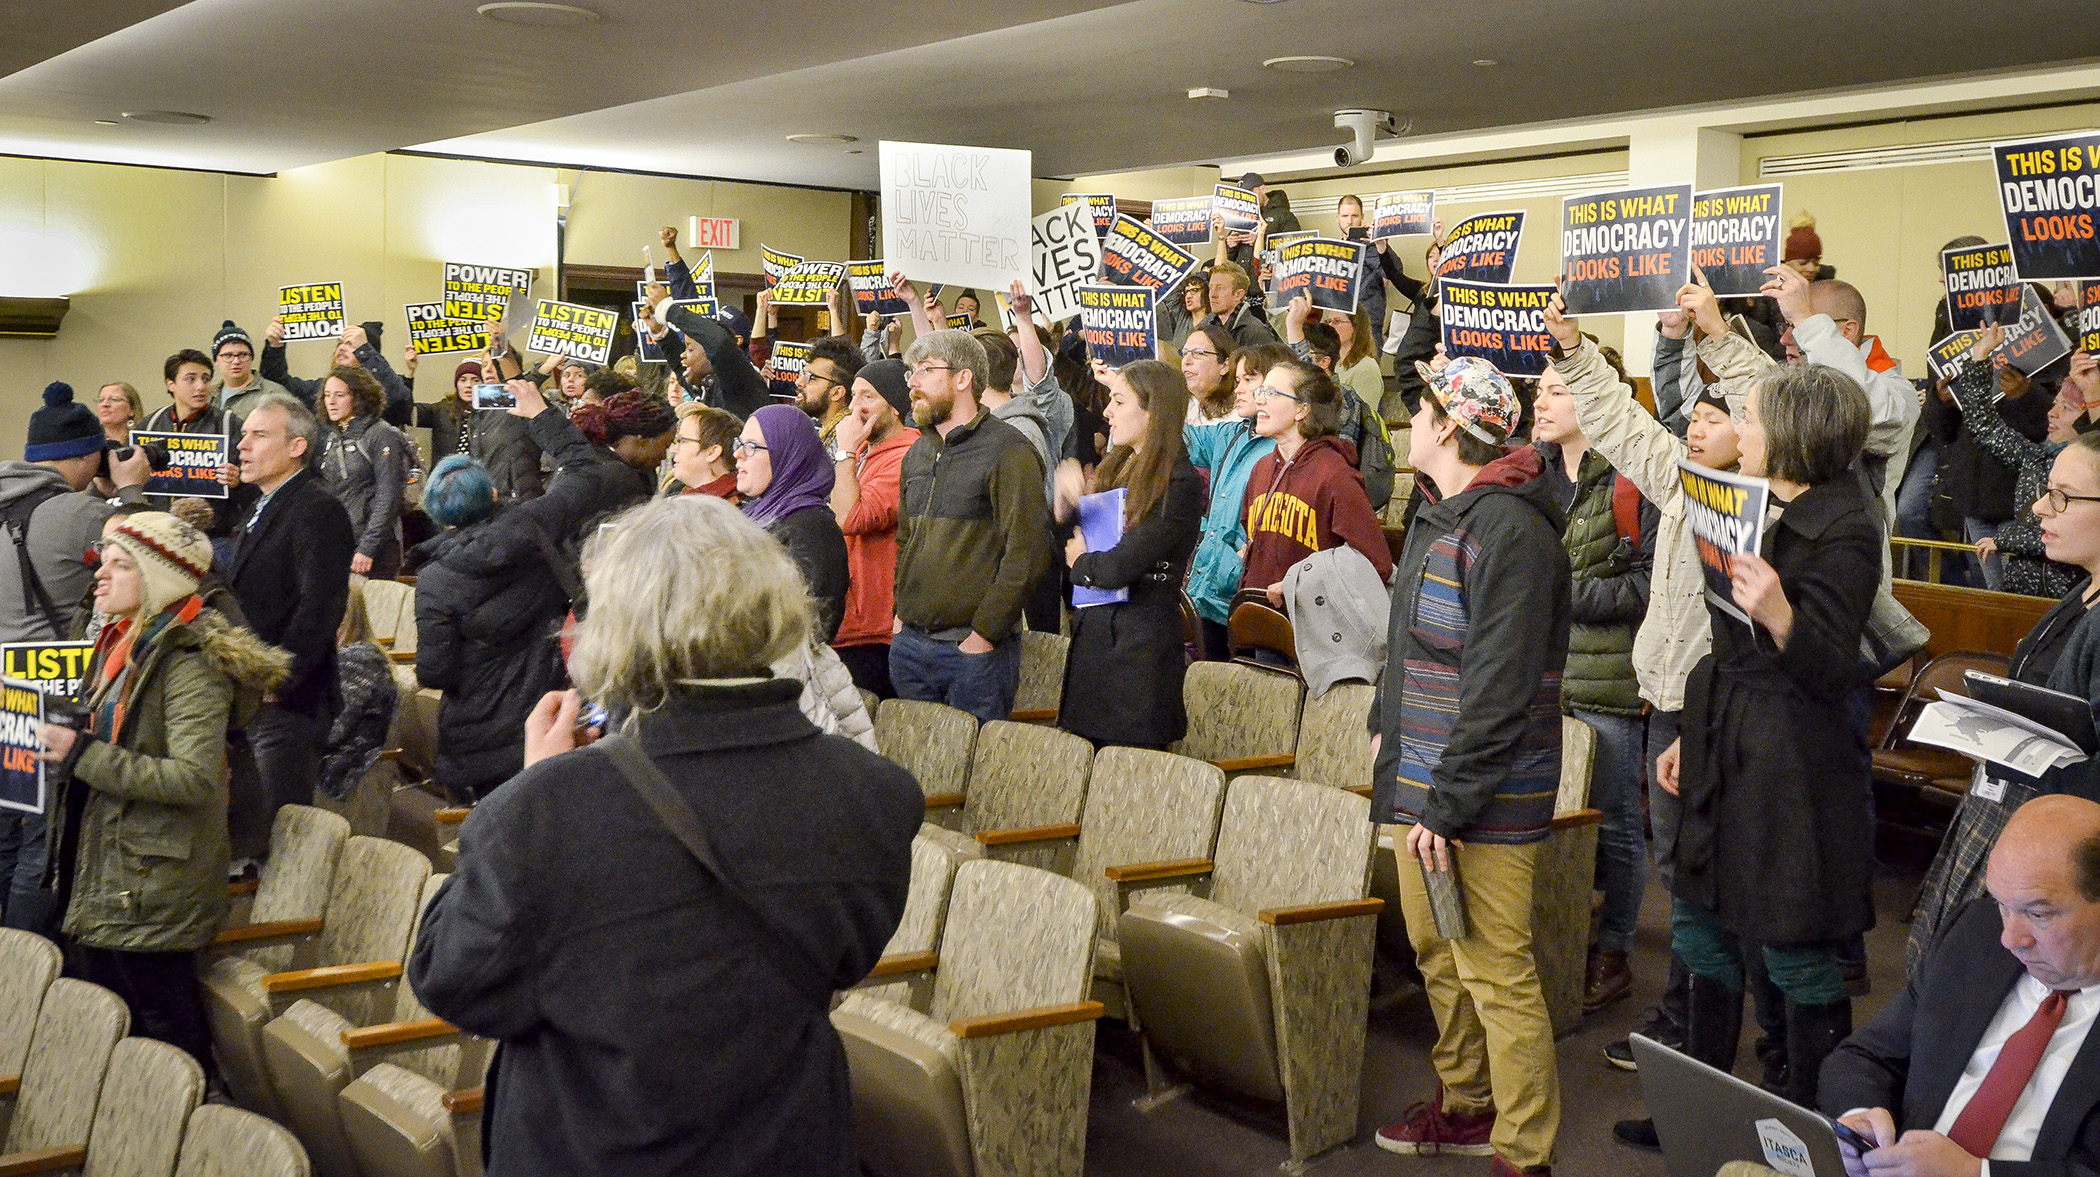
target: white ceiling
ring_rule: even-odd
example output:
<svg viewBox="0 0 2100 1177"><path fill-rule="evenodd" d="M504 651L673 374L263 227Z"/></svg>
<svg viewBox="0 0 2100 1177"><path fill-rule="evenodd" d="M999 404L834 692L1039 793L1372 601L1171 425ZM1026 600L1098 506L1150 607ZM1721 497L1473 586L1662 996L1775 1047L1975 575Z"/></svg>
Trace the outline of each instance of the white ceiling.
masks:
<svg viewBox="0 0 2100 1177"><path fill-rule="evenodd" d="M1406 112L1422 136L2100 59L2091 0L2022 0L2017 11L1960 0L1778 0L1688 8L1678 0L1297 0L1267 5L1228 0L857 0L767 5L626 0L577 0L605 16L582 30L524 30L477 17L469 0L200 0L178 5L163 0L0 0L0 153L265 172L400 147L500 159L858 188L876 186L874 142L884 138L1032 149L1038 176L1065 176L1298 151L1341 141L1330 112L1355 105ZM1328 75L1284 75L1259 67L1263 58L1308 52L1353 57L1357 67ZM133 109L177 109L213 116L208 127L95 126ZM855 149L785 143L794 133L855 134ZM1226 101L1187 100L1195 85L1229 88Z"/></svg>

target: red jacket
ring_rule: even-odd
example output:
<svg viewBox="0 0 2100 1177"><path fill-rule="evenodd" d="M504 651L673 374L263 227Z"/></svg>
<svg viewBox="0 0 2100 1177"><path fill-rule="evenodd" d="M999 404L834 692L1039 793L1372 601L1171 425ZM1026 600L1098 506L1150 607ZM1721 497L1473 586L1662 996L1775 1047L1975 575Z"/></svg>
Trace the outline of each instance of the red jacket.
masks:
<svg viewBox="0 0 2100 1177"><path fill-rule="evenodd" d="M863 443L855 466L861 494L853 510L839 522L846 542L849 577L842 622L832 644L836 648L884 644L892 640L901 464L905 454L920 436L917 430L900 426L873 447Z"/></svg>
<svg viewBox="0 0 2100 1177"><path fill-rule="evenodd" d="M1301 557L1347 543L1369 559L1383 580L1390 580L1392 560L1380 523L1366 496L1361 475L1355 467L1353 447L1346 440L1329 436L1307 441L1287 464L1278 450L1258 459L1248 479L1242 511L1249 540L1240 587L1262 589L1282 581L1288 568Z"/></svg>

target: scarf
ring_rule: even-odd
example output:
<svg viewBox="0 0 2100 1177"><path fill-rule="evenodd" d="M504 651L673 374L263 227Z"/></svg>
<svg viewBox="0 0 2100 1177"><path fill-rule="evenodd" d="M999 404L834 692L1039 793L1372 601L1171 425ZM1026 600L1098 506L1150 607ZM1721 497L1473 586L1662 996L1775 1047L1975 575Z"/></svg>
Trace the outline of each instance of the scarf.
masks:
<svg viewBox="0 0 2100 1177"><path fill-rule="evenodd" d="M758 423L772 467L772 480L766 490L743 506L748 518L768 529L787 515L812 507L827 507L836 476L810 417L795 405L768 405L757 410L750 419Z"/></svg>
<svg viewBox="0 0 2100 1177"><path fill-rule="evenodd" d="M96 668L87 701L90 717L90 732L109 744L116 744L121 734L125 714L137 685L130 674L172 623L192 624L205 607L201 597L192 594L166 608L141 626L137 618L124 616L104 626L96 641L94 664Z"/></svg>

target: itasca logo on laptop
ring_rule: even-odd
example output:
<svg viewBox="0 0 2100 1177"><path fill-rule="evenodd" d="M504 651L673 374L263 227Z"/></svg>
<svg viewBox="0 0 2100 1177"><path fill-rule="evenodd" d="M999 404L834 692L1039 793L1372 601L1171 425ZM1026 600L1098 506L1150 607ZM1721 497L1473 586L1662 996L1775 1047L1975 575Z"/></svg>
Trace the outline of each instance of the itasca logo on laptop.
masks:
<svg viewBox="0 0 2100 1177"><path fill-rule="evenodd" d="M1778 1119L1767 1118L1756 1121L1755 1125L1764 1156L1771 1167L1792 1177L1816 1177L1807 1146L1802 1139Z"/></svg>

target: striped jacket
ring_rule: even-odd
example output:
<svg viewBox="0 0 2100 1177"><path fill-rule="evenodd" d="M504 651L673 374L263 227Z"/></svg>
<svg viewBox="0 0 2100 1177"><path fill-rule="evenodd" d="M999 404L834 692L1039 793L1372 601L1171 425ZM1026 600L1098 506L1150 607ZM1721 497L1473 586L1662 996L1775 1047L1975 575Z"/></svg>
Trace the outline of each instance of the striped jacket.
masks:
<svg viewBox="0 0 2100 1177"><path fill-rule="evenodd" d="M1537 452L1525 446L1488 465L1462 493L1423 507L1411 529L1394 582L1387 665L1370 723L1382 736L1375 777L1374 821L1424 825L1441 836L1479 843L1521 844L1543 840L1549 831L1559 784L1561 748L1560 684L1569 640L1569 562L1559 537L1564 515L1545 481Z"/></svg>

